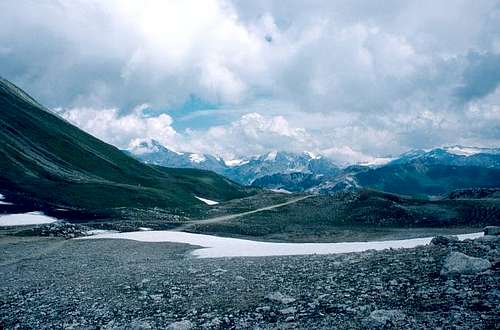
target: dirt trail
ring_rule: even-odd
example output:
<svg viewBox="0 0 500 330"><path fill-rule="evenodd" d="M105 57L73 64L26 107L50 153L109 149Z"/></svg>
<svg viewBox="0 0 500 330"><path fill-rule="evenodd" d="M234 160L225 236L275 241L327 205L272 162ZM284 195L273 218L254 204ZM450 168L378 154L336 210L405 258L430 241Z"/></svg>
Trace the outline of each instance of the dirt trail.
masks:
<svg viewBox="0 0 500 330"><path fill-rule="evenodd" d="M268 206L253 210L240 213L222 216L206 219L192 221L172 230L173 231L183 231L197 225L204 224L210 224L222 222L234 219L240 217L260 212L270 210L292 204L297 202L308 198L314 195L306 195L308 196L303 196L289 200L286 202Z"/></svg>

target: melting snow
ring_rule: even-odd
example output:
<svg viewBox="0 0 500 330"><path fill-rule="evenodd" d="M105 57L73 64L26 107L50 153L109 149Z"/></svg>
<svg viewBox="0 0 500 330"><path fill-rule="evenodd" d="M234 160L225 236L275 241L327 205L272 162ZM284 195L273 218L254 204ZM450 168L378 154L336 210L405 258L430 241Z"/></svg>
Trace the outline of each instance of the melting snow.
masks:
<svg viewBox="0 0 500 330"><path fill-rule="evenodd" d="M12 214L0 216L0 226L15 226L28 225L41 224L52 223L58 221L57 219L45 215L41 212L28 212L30 213L18 214Z"/></svg>
<svg viewBox="0 0 500 330"><path fill-rule="evenodd" d="M316 254L330 254L356 252L361 252L369 250L380 250L392 248L412 248L418 246L429 244L432 237L401 240L362 242L330 243L283 243L263 242L232 238L190 233L169 231L150 231L148 232L141 231L137 232L117 233L101 234L81 239L96 239L100 238L113 239L127 239L144 242L165 242L182 243L194 245L203 247L193 251L192 254L201 258L232 257L255 256L305 255ZM483 232L469 234L457 235L460 240L471 239L482 237Z"/></svg>
<svg viewBox="0 0 500 330"><path fill-rule="evenodd" d="M196 196L194 197L208 205L214 205L219 204L219 202L203 198Z"/></svg>

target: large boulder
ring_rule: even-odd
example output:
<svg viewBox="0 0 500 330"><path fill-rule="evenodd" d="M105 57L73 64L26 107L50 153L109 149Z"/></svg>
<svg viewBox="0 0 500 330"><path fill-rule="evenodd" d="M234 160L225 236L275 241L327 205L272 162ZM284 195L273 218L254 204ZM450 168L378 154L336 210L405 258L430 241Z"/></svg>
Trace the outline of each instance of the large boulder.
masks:
<svg viewBox="0 0 500 330"><path fill-rule="evenodd" d="M459 252L452 252L447 257L441 271L441 275L445 276L449 276L467 274L475 274L486 270L491 268L491 264L488 260L480 258L472 257Z"/></svg>
<svg viewBox="0 0 500 330"><path fill-rule="evenodd" d="M487 235L497 236L500 235L500 226L488 226L484 228L484 234Z"/></svg>

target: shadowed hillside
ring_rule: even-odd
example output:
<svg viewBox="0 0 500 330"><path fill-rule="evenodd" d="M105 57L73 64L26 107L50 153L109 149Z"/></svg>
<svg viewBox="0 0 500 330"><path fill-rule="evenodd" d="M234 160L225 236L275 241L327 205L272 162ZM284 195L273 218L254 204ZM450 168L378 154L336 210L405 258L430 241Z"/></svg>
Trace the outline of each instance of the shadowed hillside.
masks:
<svg viewBox="0 0 500 330"><path fill-rule="evenodd" d="M0 79L0 192L20 201L36 201L45 207L60 207L78 209L98 210L121 207L149 208L156 207L188 211L194 206L202 204L194 195L220 201L247 196L247 191L243 187L227 179L209 171L186 169L171 169L146 165L126 155L118 149L95 138L72 125L50 112L17 87L5 80Z"/></svg>

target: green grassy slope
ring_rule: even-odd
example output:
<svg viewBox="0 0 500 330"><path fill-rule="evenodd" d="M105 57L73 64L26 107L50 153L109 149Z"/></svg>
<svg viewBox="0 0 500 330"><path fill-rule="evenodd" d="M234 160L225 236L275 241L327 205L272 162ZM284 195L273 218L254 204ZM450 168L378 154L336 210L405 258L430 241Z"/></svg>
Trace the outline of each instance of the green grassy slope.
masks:
<svg viewBox="0 0 500 330"><path fill-rule="evenodd" d="M146 165L126 155L118 149L91 136L53 114L7 80L0 79L0 192L19 193L49 205L74 208L97 209L120 207L155 207L188 210L193 206L201 203L193 195L223 201L248 195L247 189L212 172L196 170L170 169Z"/></svg>

